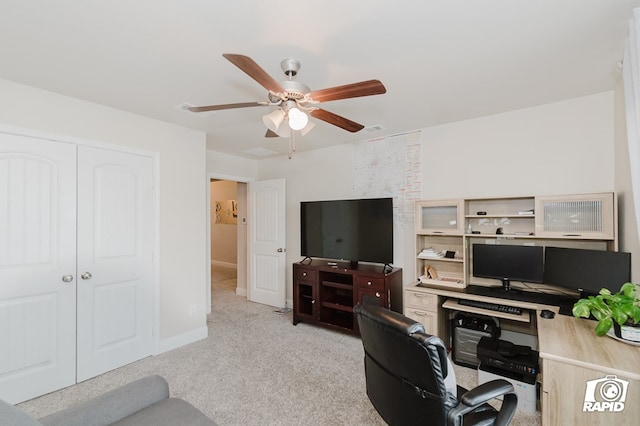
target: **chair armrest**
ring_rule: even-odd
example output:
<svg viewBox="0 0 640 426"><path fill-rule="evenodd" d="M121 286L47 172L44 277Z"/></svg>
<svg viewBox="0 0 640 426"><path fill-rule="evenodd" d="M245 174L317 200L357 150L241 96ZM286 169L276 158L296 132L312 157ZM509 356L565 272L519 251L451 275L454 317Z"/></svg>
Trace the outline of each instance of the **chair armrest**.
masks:
<svg viewBox="0 0 640 426"><path fill-rule="evenodd" d="M473 410L492 399L502 396L503 398L502 406L497 414L494 425L498 426L509 425L517 407L517 396L511 383L502 379L497 379L482 384L460 396L458 405L448 412L449 423L453 425L458 425L462 424L462 417Z"/></svg>
<svg viewBox="0 0 640 426"><path fill-rule="evenodd" d="M166 380L159 376L154 375L133 382L105 393L94 398L40 419L41 423L48 426L105 426L123 419L159 401L169 398L169 388Z"/></svg>
<svg viewBox="0 0 640 426"><path fill-rule="evenodd" d="M513 385L508 381L501 379L497 379L482 384L467 392L460 396L459 401L468 406L477 406L483 403L508 393L513 393L514 391Z"/></svg>

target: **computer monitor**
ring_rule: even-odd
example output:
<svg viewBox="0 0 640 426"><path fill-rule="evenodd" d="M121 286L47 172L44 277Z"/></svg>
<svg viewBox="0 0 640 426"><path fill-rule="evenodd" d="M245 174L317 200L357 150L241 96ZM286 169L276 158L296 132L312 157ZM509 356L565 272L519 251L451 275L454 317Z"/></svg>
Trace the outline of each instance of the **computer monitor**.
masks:
<svg viewBox="0 0 640 426"><path fill-rule="evenodd" d="M546 247L543 282L549 284L580 291L581 295L590 295L597 294L603 288L607 288L613 292L617 291L622 284L631 281L631 254L624 252L552 247Z"/></svg>
<svg viewBox="0 0 640 426"><path fill-rule="evenodd" d="M544 251L543 247L537 246L513 245L481 244L473 244L472 249L472 256L473 276L498 279L502 280L502 286L503 290L511 290L510 281L517 281L539 283L543 283L543 271Z"/></svg>

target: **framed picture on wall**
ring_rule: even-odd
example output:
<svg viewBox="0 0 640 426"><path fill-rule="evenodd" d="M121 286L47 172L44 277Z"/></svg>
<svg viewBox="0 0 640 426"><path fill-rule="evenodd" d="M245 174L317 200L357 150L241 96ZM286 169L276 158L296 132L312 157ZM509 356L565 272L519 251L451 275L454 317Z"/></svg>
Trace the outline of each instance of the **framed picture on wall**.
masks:
<svg viewBox="0 0 640 426"><path fill-rule="evenodd" d="M215 218L216 216L215 224L237 224L237 200L220 200L215 202Z"/></svg>

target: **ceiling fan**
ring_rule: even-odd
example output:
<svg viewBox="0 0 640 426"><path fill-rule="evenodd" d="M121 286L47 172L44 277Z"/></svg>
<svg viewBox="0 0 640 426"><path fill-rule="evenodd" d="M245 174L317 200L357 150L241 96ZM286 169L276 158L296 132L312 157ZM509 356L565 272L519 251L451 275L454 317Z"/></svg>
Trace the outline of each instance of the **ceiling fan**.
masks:
<svg viewBox="0 0 640 426"><path fill-rule="evenodd" d="M290 141L289 152L289 159L295 150L294 131L300 131L301 135L305 135L314 125L308 118L313 117L351 132L357 132L363 129L363 125L316 106L318 103L324 102L386 93L386 87L378 80L371 80L319 90L312 90L304 84L294 80L300 68L300 62L294 59L285 59L281 62L281 66L288 79L279 83L250 58L239 54L223 54L223 56L251 77L268 91L268 101L262 101L191 107L187 109L193 112L201 112L261 106L275 106L280 107L262 118L267 128L266 137L289 137ZM282 126L283 122L288 125Z"/></svg>

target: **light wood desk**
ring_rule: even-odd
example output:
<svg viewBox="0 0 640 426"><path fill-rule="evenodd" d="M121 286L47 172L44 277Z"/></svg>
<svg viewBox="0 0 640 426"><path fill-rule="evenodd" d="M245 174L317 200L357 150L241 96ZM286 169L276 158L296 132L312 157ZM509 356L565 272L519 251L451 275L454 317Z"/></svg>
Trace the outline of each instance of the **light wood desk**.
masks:
<svg viewBox="0 0 640 426"><path fill-rule="evenodd" d="M543 378L541 396L543 425L638 425L640 421L640 347L617 341L607 336L599 337L592 332L596 322L557 314L553 319L538 318L537 324L539 348ZM583 411L588 381L602 379L608 376L627 381L627 392L623 410L619 412L595 412ZM596 401L604 401L599 394L602 385L598 385L596 391Z"/></svg>
<svg viewBox="0 0 640 426"><path fill-rule="evenodd" d="M538 313L543 309L558 311L558 307L468 294L461 290L419 287L412 286L405 289L405 314L417 320L426 319L431 334L436 334L446 342L450 341L449 320L449 309L498 317L502 324L522 328L524 324L537 335L541 369L541 391L542 421L544 425L640 425L640 347L623 343L606 336L598 337L592 332L596 322L558 314L552 319L541 318ZM593 412L583 411L589 381L607 379L607 375L628 382L624 408L618 412ZM506 314L455 304L460 299L478 300L521 307L524 315L515 319ZM597 401L605 401L600 394L601 384L594 387ZM607 408L601 404L590 404L596 408ZM419 308L419 302L424 306L424 317Z"/></svg>

